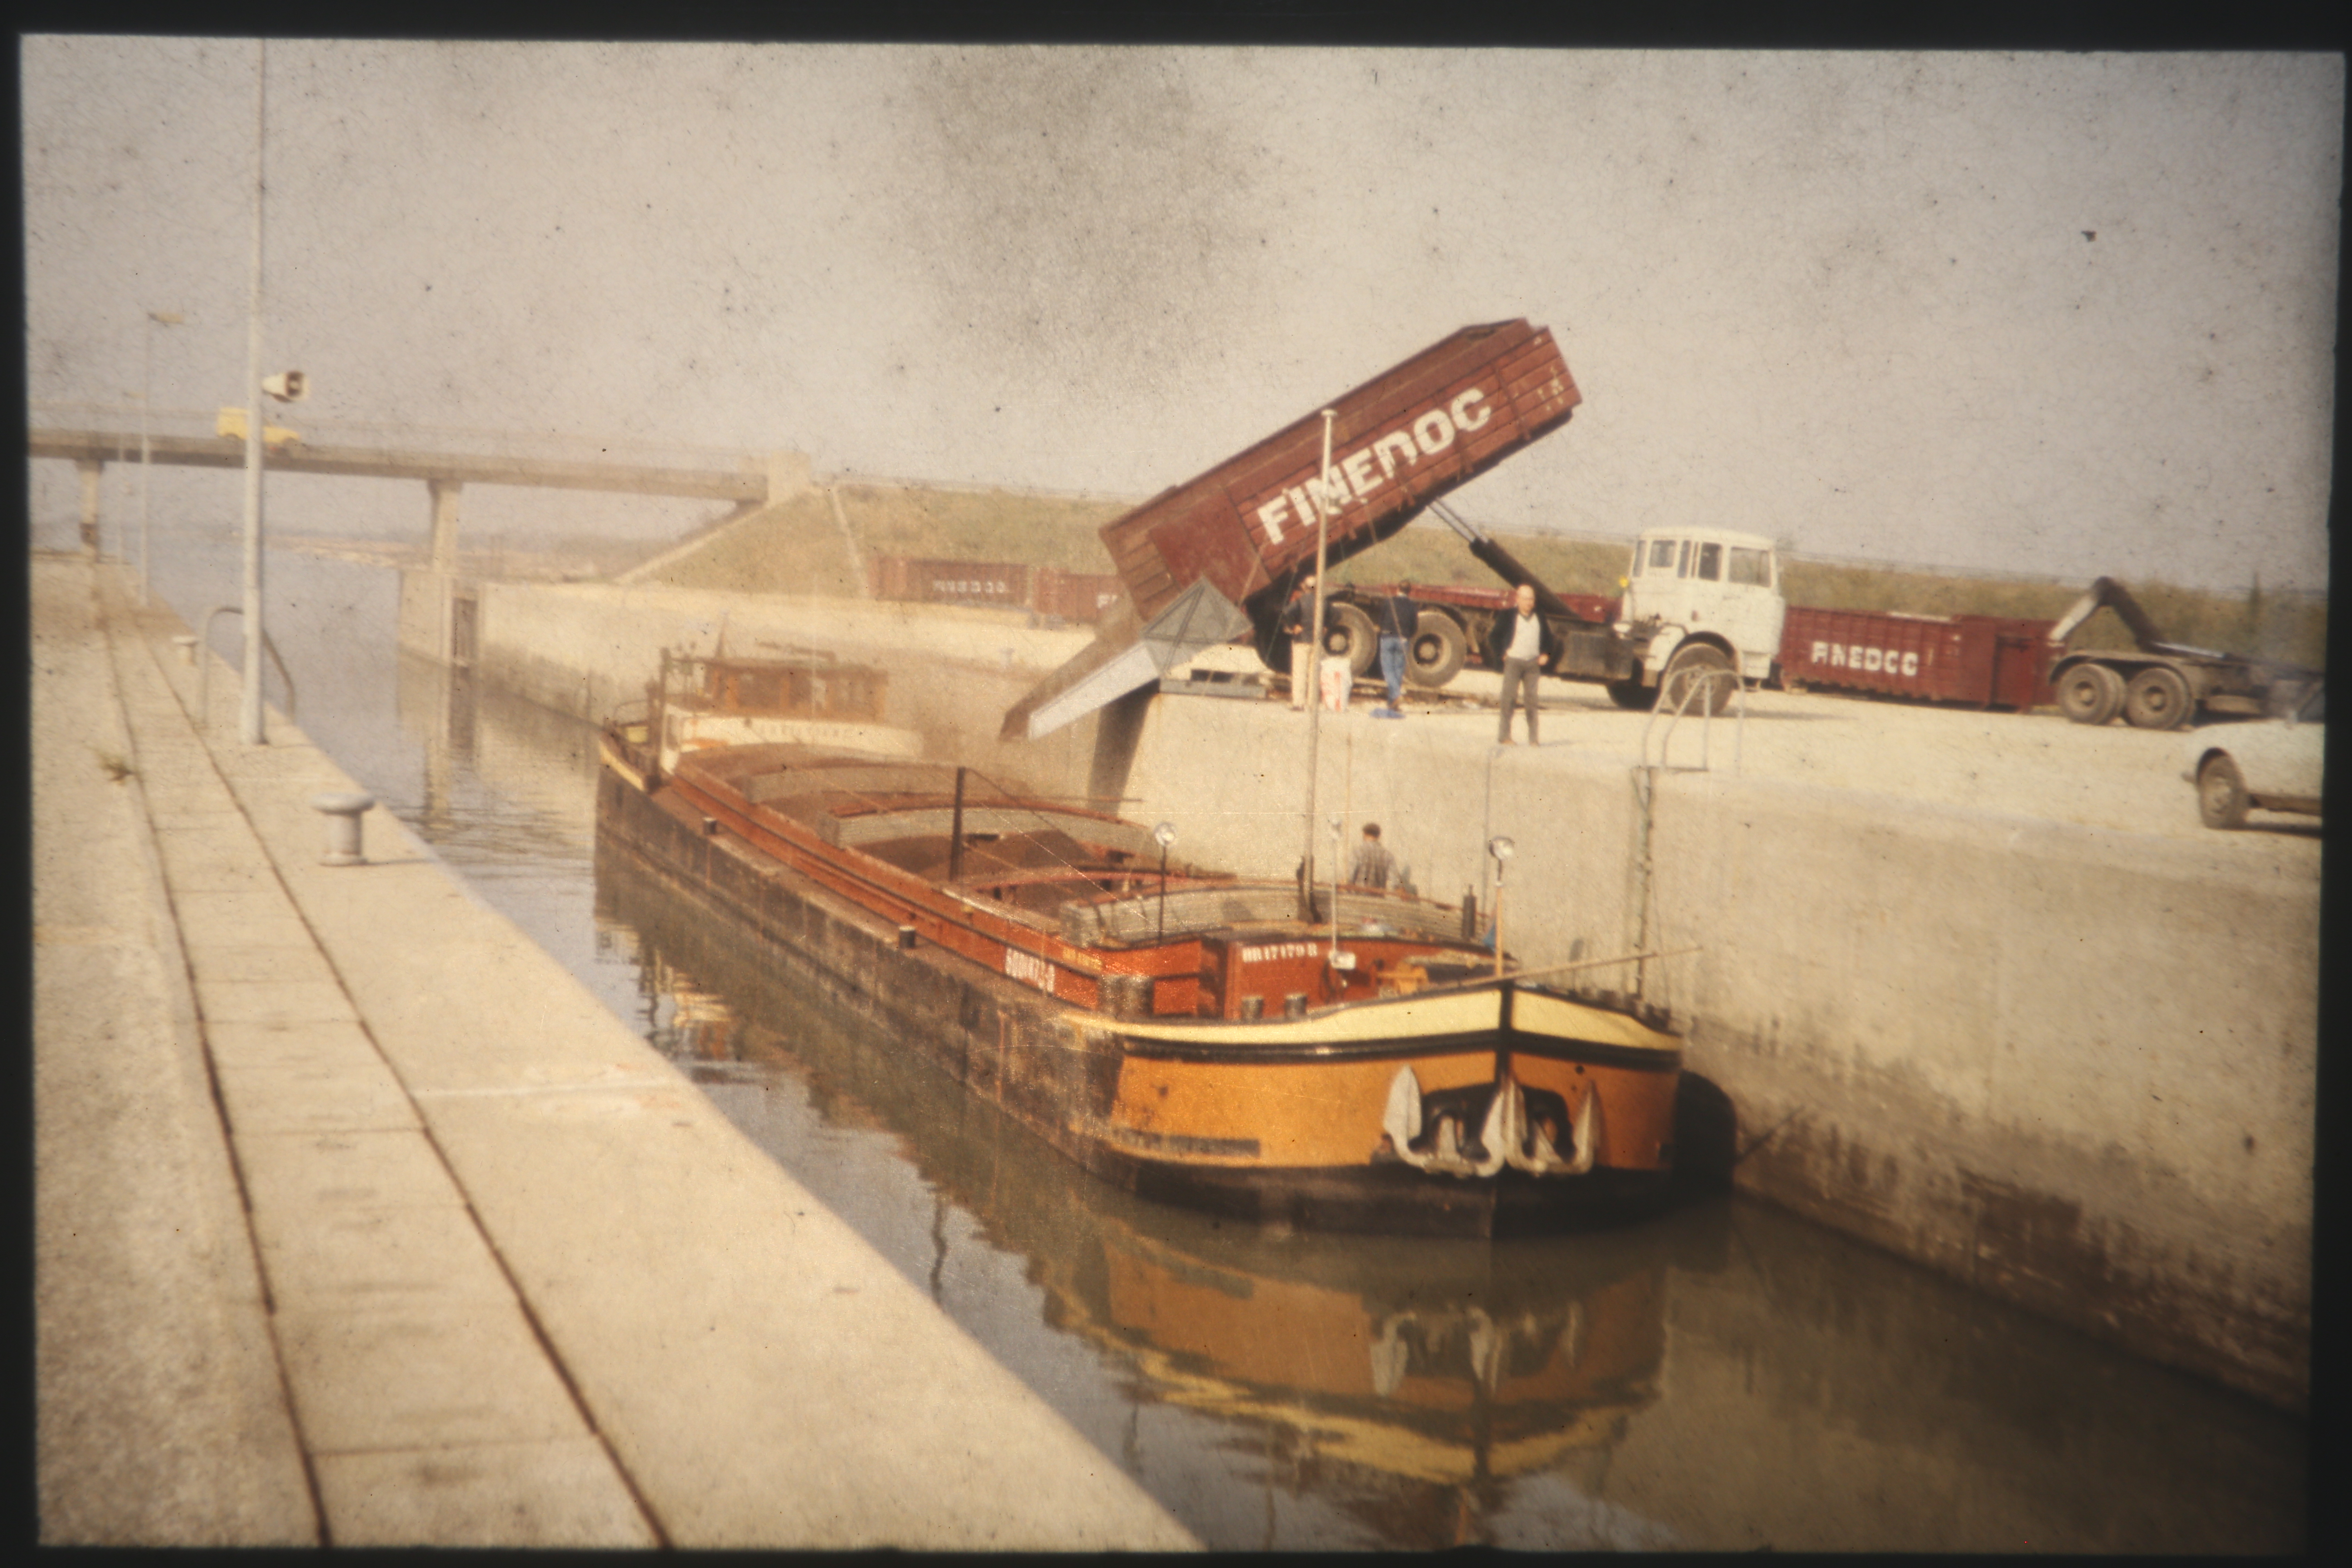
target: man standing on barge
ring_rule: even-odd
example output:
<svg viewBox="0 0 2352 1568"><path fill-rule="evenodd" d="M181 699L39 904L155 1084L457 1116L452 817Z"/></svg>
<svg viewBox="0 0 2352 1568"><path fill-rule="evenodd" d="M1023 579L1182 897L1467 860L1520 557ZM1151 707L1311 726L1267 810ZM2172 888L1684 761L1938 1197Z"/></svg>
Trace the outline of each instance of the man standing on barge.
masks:
<svg viewBox="0 0 2352 1568"><path fill-rule="evenodd" d="M1351 885L1384 889L1388 887L1394 869L1393 855L1381 844L1381 828L1376 824L1366 824L1362 830L1362 837L1351 860L1348 879Z"/></svg>

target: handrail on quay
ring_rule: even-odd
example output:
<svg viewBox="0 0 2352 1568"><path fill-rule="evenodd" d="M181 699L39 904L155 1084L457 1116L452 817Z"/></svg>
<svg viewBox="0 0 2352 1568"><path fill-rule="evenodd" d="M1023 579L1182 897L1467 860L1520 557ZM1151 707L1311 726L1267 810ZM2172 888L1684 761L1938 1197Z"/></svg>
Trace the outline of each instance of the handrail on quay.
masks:
<svg viewBox="0 0 2352 1568"><path fill-rule="evenodd" d="M1642 736L1642 766L1675 771L1711 771L1709 742L1714 707L1713 695L1717 682L1730 680L1735 696L1737 712L1733 774L1739 775L1743 758L1747 683L1734 670L1704 670L1696 679L1684 679L1681 696L1667 718L1665 731L1659 738L1656 763L1652 763L1650 740L1664 705L1654 707ZM1696 766L1686 764L1677 768L1667 762L1673 731L1687 710L1695 695L1705 692L1706 699L1701 709L1701 759Z"/></svg>
<svg viewBox="0 0 2352 1568"><path fill-rule="evenodd" d="M215 605L207 612L198 646L200 686L197 722L200 728L209 728L209 675L211 663L208 658L210 634L215 618L224 613L242 616L241 605ZM286 714L289 721L296 721L297 692L291 675L265 627L262 633L262 646L278 669L287 694Z"/></svg>

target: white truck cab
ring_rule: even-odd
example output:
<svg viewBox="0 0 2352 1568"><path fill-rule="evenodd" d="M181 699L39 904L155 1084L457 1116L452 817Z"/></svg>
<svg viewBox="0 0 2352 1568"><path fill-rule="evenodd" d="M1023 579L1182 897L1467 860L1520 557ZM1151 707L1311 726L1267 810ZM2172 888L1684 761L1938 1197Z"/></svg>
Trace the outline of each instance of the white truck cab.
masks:
<svg viewBox="0 0 2352 1568"><path fill-rule="evenodd" d="M1643 686L1667 686L1669 700L1680 700L1673 681L1685 672L1733 671L1749 681L1768 679L1779 654L1786 605L1780 592L1775 542L1766 536L1718 529L1664 527L1644 531L1636 542L1613 631L1639 649ZM1728 685L1719 681L1711 708L1719 712L1729 700Z"/></svg>

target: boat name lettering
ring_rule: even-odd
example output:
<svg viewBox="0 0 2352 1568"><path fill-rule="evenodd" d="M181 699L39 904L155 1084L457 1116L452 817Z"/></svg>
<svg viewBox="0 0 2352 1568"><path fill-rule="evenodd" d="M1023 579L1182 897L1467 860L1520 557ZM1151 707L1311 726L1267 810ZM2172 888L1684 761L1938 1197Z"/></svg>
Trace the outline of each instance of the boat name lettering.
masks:
<svg viewBox="0 0 2352 1568"><path fill-rule="evenodd" d="M1851 668L1873 672L1897 673L1904 677L1916 678L1919 668L1919 657L1916 651L1897 652L1858 645L1833 644L1816 640L1811 645L1811 663L1836 668Z"/></svg>
<svg viewBox="0 0 2352 1568"><path fill-rule="evenodd" d="M1008 946L1005 952L1004 972L1007 975L1032 984L1051 994L1054 989L1054 967L1050 963L1034 954Z"/></svg>
<svg viewBox="0 0 2352 1568"><path fill-rule="evenodd" d="M1281 542L1286 526L1309 528L1318 518L1318 507L1333 512L1394 479L1401 464L1409 467L1452 447L1458 433L1475 432L1490 423L1495 411L1484 406L1491 394L1475 384L1446 402L1426 408L1351 451L1334 454L1328 477L1310 476L1301 484L1286 486L1263 500L1244 504L1243 510L1255 513L1270 543Z"/></svg>
<svg viewBox="0 0 2352 1568"><path fill-rule="evenodd" d="M1248 963L1314 957L1321 949L1313 942L1289 942L1243 946L1241 950L1242 962Z"/></svg>

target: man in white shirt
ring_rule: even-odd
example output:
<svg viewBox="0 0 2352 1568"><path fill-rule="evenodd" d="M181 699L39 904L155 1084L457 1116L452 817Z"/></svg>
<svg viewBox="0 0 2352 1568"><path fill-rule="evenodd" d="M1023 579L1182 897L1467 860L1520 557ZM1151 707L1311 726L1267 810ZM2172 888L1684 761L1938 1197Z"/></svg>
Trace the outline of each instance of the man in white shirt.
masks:
<svg viewBox="0 0 2352 1568"><path fill-rule="evenodd" d="M1489 633L1487 649L1490 664L1502 671L1497 743L1512 745L1511 719L1515 701L1524 700L1528 744L1538 744L1538 685L1541 665L1558 653L1560 645L1557 633L1536 614L1534 588L1522 583L1515 591L1515 615L1497 616Z"/></svg>

